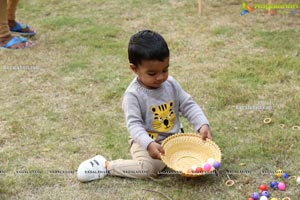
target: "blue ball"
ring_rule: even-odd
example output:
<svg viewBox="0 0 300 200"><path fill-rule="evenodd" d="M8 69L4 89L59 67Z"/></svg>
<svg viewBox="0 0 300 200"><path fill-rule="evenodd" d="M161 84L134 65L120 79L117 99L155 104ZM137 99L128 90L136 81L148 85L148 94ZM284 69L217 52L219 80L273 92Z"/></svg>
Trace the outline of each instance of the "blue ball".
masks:
<svg viewBox="0 0 300 200"><path fill-rule="evenodd" d="M277 181L273 181L270 183L270 187L273 189L277 189L278 185L278 182Z"/></svg>
<svg viewBox="0 0 300 200"><path fill-rule="evenodd" d="M289 176L287 173L283 173L282 175L282 179L283 178L287 179Z"/></svg>
<svg viewBox="0 0 300 200"><path fill-rule="evenodd" d="M254 192L251 196L254 200L258 200L260 196L258 192Z"/></svg>
<svg viewBox="0 0 300 200"><path fill-rule="evenodd" d="M263 191L261 194L262 196L269 197L269 192L267 191Z"/></svg>
<svg viewBox="0 0 300 200"><path fill-rule="evenodd" d="M215 161L213 164L213 166L215 169L219 169L221 166L220 162Z"/></svg>

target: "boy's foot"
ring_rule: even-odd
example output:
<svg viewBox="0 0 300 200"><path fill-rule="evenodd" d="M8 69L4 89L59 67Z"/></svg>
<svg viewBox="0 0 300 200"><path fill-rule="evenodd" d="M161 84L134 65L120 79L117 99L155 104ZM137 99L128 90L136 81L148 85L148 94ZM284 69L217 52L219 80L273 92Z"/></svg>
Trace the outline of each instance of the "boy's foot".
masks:
<svg viewBox="0 0 300 200"><path fill-rule="evenodd" d="M25 38L24 37L12 36L11 35L9 36L0 38L0 50L1 48L12 49L22 49L33 46L33 43L30 39L29 41Z"/></svg>
<svg viewBox="0 0 300 200"><path fill-rule="evenodd" d="M103 178L107 175L106 162L107 162L105 158L103 156L99 155L96 156L90 159L83 161L80 165L77 171L77 176L78 180L82 182L86 182L94 180Z"/></svg>
<svg viewBox="0 0 300 200"><path fill-rule="evenodd" d="M36 32L30 28L27 24L22 24L18 22L17 22L14 20L8 20L8 24L11 32L13 33L17 33L24 36L32 36L36 34Z"/></svg>

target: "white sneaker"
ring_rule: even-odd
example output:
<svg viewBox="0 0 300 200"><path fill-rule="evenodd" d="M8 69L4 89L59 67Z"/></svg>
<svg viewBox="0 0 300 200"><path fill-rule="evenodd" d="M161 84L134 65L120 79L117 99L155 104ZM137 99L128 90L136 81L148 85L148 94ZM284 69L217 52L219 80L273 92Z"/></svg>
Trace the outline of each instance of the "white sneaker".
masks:
<svg viewBox="0 0 300 200"><path fill-rule="evenodd" d="M83 161L79 166L77 172L77 176L78 180L82 182L86 182L94 180L103 178L107 175L107 171L105 167L106 160L103 156L99 155L96 156L90 159Z"/></svg>

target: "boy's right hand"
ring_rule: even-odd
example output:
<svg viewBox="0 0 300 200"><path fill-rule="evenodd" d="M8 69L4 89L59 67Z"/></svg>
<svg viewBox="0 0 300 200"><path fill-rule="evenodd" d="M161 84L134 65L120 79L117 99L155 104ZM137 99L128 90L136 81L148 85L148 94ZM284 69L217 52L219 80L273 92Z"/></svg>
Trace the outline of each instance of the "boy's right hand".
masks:
<svg viewBox="0 0 300 200"><path fill-rule="evenodd" d="M147 150L150 156L154 159L161 159L161 153L163 156L165 152L164 151L163 147L158 143L153 141L154 142L152 142L148 145Z"/></svg>

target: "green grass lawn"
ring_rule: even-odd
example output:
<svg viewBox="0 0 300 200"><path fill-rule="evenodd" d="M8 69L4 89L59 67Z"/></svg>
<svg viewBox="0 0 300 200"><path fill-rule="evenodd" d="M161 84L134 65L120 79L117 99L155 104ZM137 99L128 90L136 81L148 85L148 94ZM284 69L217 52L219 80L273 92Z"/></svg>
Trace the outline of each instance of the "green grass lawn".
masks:
<svg viewBox="0 0 300 200"><path fill-rule="evenodd" d="M300 130L293 130L292 126L300 126L300 10L294 14L285 13L269 16L262 10L256 10L243 16L240 15L241 1L233 0L227 1L203 0L203 15L198 17L197 0L154 0L150 1L134 0L113 1L101 0L57 1L59 0L41 1L20 1L17 19L34 27L38 33L33 39L36 44L33 48L16 51L0 51L0 199L162 199L232 200L247 199L252 193L258 191L259 184L268 184L272 180L284 181L287 185L286 191L270 191L271 195L278 198L289 197L293 200L300 199L300 187L294 180L277 178L271 173L280 168L293 176L300 176L299 153ZM109 160L121 158L130 158L127 142L128 135L121 106L122 95L134 76L129 68L127 56L127 44L131 35L142 29L152 29L162 34L168 43L171 53L170 72L193 97L196 102L202 107L210 122L215 142L220 146L223 157L220 176L208 175L198 178L190 179L175 175L165 175L156 180L139 180L111 177L85 184L78 182L75 171L81 162L97 154L101 154ZM232 188L225 185L227 179L226 170L234 172L245 171L251 172L230 174L230 178L236 181ZM193 132L193 127L183 118L185 132ZM264 124L263 120L268 117L272 118L271 124Z"/></svg>

